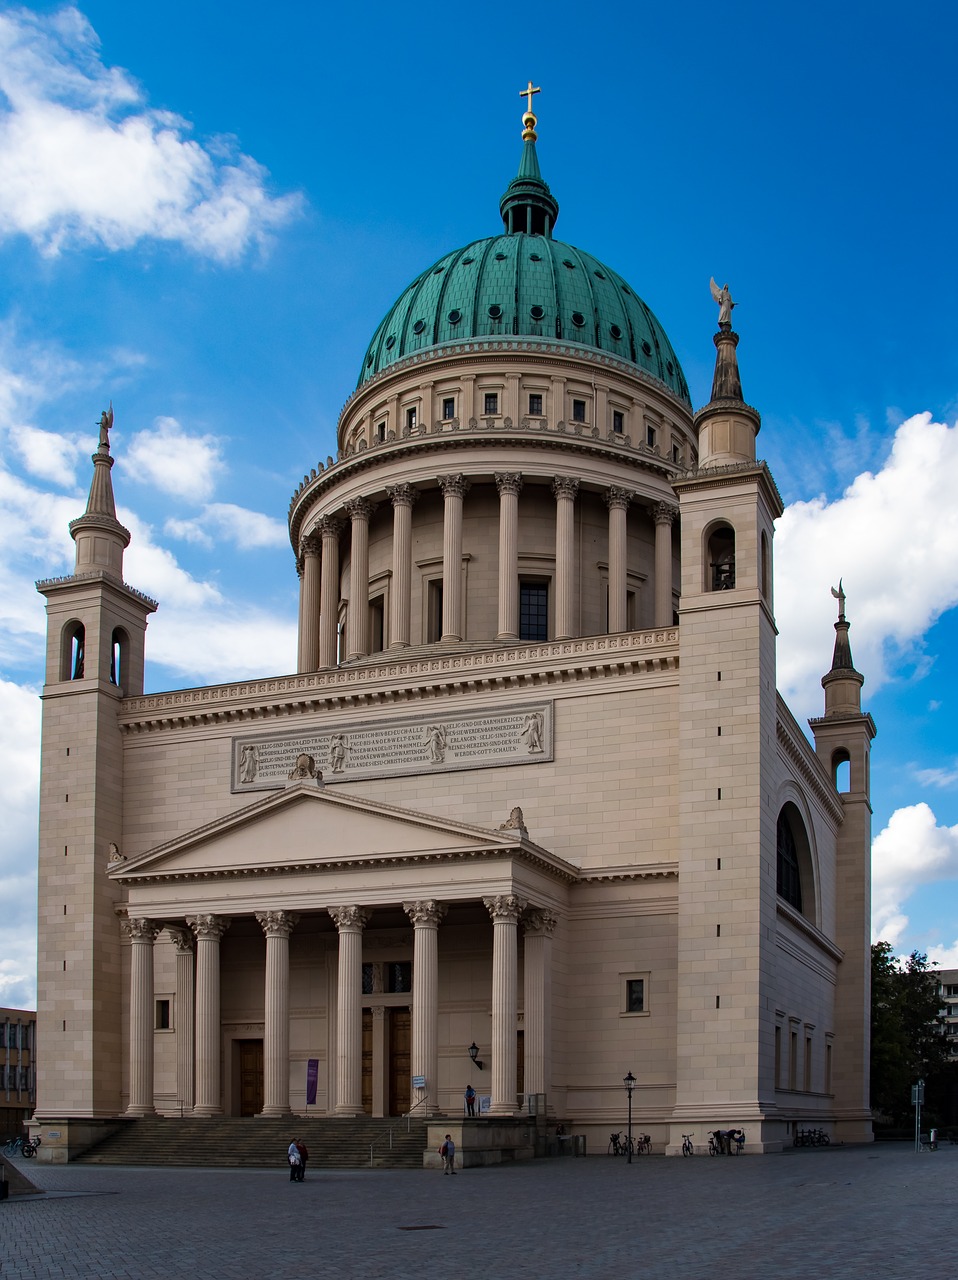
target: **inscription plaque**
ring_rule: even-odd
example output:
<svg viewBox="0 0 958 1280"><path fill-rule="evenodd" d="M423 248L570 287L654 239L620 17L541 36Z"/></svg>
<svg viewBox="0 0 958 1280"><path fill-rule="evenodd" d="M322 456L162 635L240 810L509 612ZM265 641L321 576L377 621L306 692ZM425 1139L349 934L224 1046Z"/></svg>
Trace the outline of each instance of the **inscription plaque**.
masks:
<svg viewBox="0 0 958 1280"><path fill-rule="evenodd" d="M268 735L233 738L231 791L242 792L285 787L303 757L310 757L327 785L361 779L535 763L553 760L553 703L548 701L469 714L424 716L340 723L331 729L293 735Z"/></svg>

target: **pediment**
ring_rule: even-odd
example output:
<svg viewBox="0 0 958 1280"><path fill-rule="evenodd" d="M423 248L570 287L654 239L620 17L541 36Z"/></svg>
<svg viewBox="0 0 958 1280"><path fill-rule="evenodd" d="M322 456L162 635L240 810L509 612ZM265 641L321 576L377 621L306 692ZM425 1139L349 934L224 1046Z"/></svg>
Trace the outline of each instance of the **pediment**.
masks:
<svg viewBox="0 0 958 1280"><path fill-rule="evenodd" d="M501 830L460 823L338 791L324 790L307 781L258 801L109 869L112 877L121 882L255 872L382 861L463 856L472 851L485 854L524 849L564 867L562 861L537 848L520 829Z"/></svg>

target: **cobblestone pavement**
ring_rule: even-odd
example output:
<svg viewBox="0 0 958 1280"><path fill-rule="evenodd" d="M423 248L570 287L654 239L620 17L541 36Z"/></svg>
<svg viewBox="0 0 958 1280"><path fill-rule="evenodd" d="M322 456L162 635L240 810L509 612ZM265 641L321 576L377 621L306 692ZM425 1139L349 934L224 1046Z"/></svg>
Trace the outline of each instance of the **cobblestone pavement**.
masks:
<svg viewBox="0 0 958 1280"><path fill-rule="evenodd" d="M0 1280L87 1277L121 1280L199 1276L206 1280L245 1280L273 1276L412 1279L466 1275L482 1280L518 1277L735 1277L739 1280L779 1277L840 1277L844 1280L916 1280L958 1277L958 1247L952 1230L958 1187L958 1146L916 1155L909 1147L885 1144L876 1147L799 1151L763 1158L637 1158L630 1167L619 1158L560 1159L497 1169L463 1170L454 1180L434 1171L309 1172L303 1185L290 1183L285 1165L275 1171L144 1169L32 1166L28 1173L50 1194L0 1203Z"/></svg>

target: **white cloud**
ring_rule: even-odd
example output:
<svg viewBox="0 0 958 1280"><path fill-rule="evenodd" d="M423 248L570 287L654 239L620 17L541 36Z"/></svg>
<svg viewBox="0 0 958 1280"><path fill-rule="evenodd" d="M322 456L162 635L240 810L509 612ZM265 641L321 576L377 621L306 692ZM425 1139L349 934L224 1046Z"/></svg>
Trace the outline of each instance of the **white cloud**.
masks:
<svg viewBox="0 0 958 1280"><path fill-rule="evenodd" d="M26 470L38 478L49 480L62 486L71 486L75 484L77 463L86 450L83 442L79 438L42 430L29 426L22 426L11 431L11 442L18 452Z"/></svg>
<svg viewBox="0 0 958 1280"><path fill-rule="evenodd" d="M958 783L958 761L954 761L950 768L940 768L920 769L915 771L915 777L922 785L939 788L944 790L954 788Z"/></svg>
<svg viewBox="0 0 958 1280"><path fill-rule="evenodd" d="M902 909L909 896L919 887L931 883L958 879L958 825L951 827L939 826L930 807L923 802L896 810L891 816L887 825L874 839L872 847L872 937L896 944L910 922Z"/></svg>
<svg viewBox="0 0 958 1280"><path fill-rule="evenodd" d="M216 536L231 543L241 550L261 548L285 547L289 541L285 523L257 512L229 503L214 503L206 506L200 516L192 520L168 519L163 530L170 536L212 548Z"/></svg>
<svg viewBox="0 0 958 1280"><path fill-rule="evenodd" d="M822 700L818 682L830 664L835 606L827 588L844 578L854 660L872 691L896 675L907 662L922 662L921 638L938 616L958 603L958 503L958 426L945 426L924 413L908 419L896 431L891 451L880 471L861 473L838 500L829 503L824 497L789 505L779 522L776 537L776 615L779 628L779 686L798 716L821 714Z"/></svg>
<svg viewBox="0 0 958 1280"><path fill-rule="evenodd" d="M189 435L175 418L158 416L152 429L144 429L133 436L124 458L124 478L151 485L168 494L194 501L202 501L212 494L217 479L224 469L220 440L212 435Z"/></svg>
<svg viewBox="0 0 958 1280"><path fill-rule="evenodd" d="M39 779L40 707L37 688L23 687L0 678L0 758L5 763L0 775L0 810L3 814L4 837L0 844L0 900L3 904L3 955L0 959L0 1004L29 1008L35 1007L36 942L35 937L37 818Z"/></svg>
<svg viewBox="0 0 958 1280"><path fill-rule="evenodd" d="M140 89L124 69L103 65L98 38L88 20L73 6L47 15L20 8L0 14L0 88L7 101L0 109L0 234L24 233L48 256L74 244L98 243L112 250L127 248L144 238L179 242L193 251L220 261L236 260L250 245L263 245L272 231L287 222L301 206L299 196L271 197L265 189L266 172L252 157L239 153L231 139L219 138L204 147L189 137L189 123L173 114L149 108Z"/></svg>

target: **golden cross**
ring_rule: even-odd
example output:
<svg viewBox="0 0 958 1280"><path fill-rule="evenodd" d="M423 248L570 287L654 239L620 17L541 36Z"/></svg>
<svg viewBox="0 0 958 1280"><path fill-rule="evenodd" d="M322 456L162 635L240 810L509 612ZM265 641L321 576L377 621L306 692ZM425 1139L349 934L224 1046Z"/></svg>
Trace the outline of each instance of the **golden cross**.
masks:
<svg viewBox="0 0 958 1280"><path fill-rule="evenodd" d="M541 87L534 87L530 78L527 89L521 91L519 96L523 96L527 97L527 112L532 114L532 98L534 94L541 92Z"/></svg>

